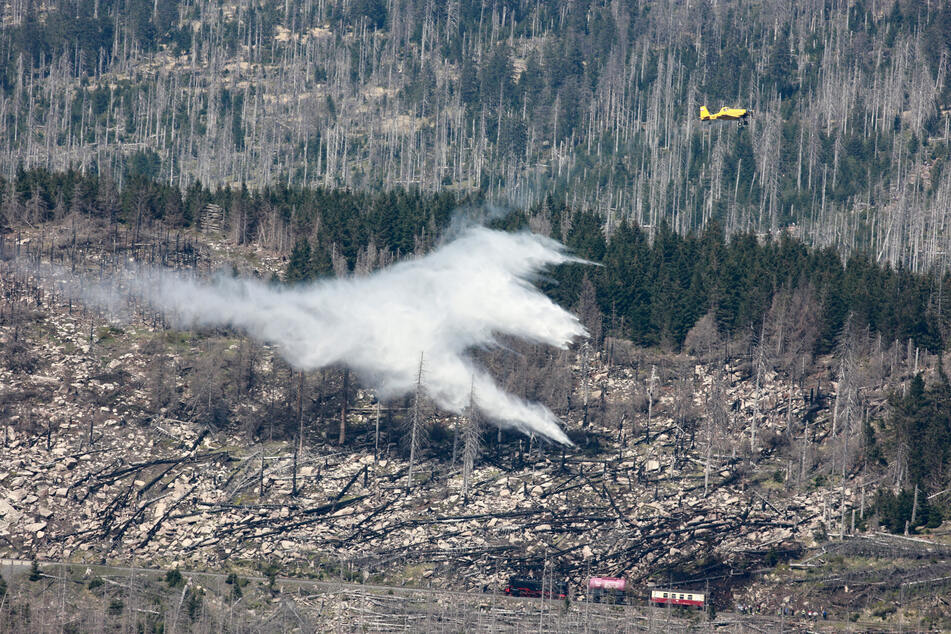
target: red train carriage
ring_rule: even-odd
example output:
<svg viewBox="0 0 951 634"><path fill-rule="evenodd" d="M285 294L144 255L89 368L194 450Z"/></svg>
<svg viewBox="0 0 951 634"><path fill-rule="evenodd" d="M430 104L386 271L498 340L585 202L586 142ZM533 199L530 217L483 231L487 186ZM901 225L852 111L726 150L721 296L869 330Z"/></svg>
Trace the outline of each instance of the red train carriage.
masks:
<svg viewBox="0 0 951 634"><path fill-rule="evenodd" d="M674 589L658 589L651 591L650 600L650 604L661 605L674 605L692 607L702 611L705 604L705 595L694 591Z"/></svg>

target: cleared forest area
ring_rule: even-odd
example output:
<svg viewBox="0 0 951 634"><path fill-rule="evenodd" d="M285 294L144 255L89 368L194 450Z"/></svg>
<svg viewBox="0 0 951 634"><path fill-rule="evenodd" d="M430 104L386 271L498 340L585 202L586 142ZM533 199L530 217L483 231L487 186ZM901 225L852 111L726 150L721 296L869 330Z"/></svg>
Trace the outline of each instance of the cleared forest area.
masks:
<svg viewBox="0 0 951 634"><path fill-rule="evenodd" d="M129 301L121 319L74 301L42 268L52 263L62 276L82 270L90 282L138 262L210 272L224 265L263 277L291 265L258 246L234 244L227 227L175 233L163 228L64 220L5 235L0 276L0 372L4 465L0 478L0 540L7 555L80 563L232 571L240 578L270 572L382 585L497 592L514 573L567 582L577 596L591 574L624 575L641 598L652 584L708 589L717 610L756 604L757 615L721 615L719 624L807 623L803 613L823 606L838 623L853 618L864 627L893 627L902 620L940 627L948 621L947 607L931 600L948 576L946 533L940 527L947 504L946 472L948 383L938 366L941 357L908 340L892 343L847 319L829 353L789 345L785 323L763 316L760 327L723 335L711 313L696 321L680 351L640 348L609 334L562 351L514 342L479 357L508 390L554 410L576 447L568 449L473 423L472 415L447 415L417 393L381 402L340 367L298 373L274 352L228 329L170 330L163 312ZM391 603L368 590L352 601L266 597L267 613L371 623L382 604L408 623L478 618L482 608L414 600ZM194 607L190 628L220 621L236 598L225 588L204 618L195 595L164 589L150 608L137 607L151 595L131 581L109 577L123 587L100 590L53 569L50 588L85 588L127 622L153 623ZM553 630L578 628L601 612L541 607L533 614ZM594 334L602 321L585 283L576 309ZM29 586L11 586L9 624L32 602ZM509 619L507 600L492 596L485 617ZM43 594L38 617L55 624L62 614ZM815 345L816 324L807 321L792 332ZM881 530L924 534L901 543L880 535Z"/></svg>
<svg viewBox="0 0 951 634"><path fill-rule="evenodd" d="M949 238L945 211L951 199L951 171L947 170L951 6L946 2L697 2L691 3L563 2L256 2L63 0L42 5L7 3L0 32L1 169L9 179L19 166L96 171L122 181L143 173L183 189L196 179L207 185L319 185L366 189L405 187L478 193L491 201L523 207L559 190L572 207L593 209L602 219L607 235L625 218L649 229L663 220L681 234L716 219L728 232L788 230L811 243L870 252L877 259L919 270L947 267ZM756 111L749 128L699 122L699 106L739 105Z"/></svg>

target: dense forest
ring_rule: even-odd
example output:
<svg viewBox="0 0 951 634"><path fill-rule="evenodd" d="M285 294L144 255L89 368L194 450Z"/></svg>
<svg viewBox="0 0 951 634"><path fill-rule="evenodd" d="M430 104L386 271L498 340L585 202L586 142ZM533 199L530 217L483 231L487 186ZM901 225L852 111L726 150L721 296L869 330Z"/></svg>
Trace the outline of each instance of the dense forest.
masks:
<svg viewBox="0 0 951 634"><path fill-rule="evenodd" d="M664 225L681 236L716 222L727 233L773 233L786 228L810 245L826 246L915 271L947 268L950 236L944 212L951 198L951 170L945 169L949 135L951 3L906 0L802 2L724 0L675 3L628 0L488 0L484 2L386 2L382 0L220 3L207 0L59 0L4 5L0 35L0 171L11 180L19 166L108 174L120 185L142 171L183 190L196 179L210 185L341 187L370 192L415 187L425 191L450 191L524 208L542 202L549 191L572 207L592 210L609 235L622 223L640 225L650 238ZM740 105L756 111L750 127L700 123L695 113L703 106Z"/></svg>

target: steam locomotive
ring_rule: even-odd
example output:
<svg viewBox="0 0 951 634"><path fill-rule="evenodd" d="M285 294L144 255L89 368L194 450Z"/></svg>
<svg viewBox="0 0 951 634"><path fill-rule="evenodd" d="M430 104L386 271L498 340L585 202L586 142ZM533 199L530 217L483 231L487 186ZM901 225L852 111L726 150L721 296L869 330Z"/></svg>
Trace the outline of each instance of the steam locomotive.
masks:
<svg viewBox="0 0 951 634"><path fill-rule="evenodd" d="M551 582L545 583L541 580L528 577L511 577L508 584L503 591L506 595L518 597L539 597L563 599L567 597L568 593L567 582Z"/></svg>

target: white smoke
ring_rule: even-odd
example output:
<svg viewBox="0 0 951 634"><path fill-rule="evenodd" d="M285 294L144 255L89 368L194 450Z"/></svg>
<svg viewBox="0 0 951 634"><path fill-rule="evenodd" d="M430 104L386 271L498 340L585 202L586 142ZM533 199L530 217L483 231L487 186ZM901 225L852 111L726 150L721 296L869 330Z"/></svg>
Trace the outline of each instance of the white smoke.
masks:
<svg viewBox="0 0 951 634"><path fill-rule="evenodd" d="M166 270L147 269L116 291L115 283L83 292L87 302L116 306L115 300L133 296L164 312L177 326L228 326L240 329L256 340L272 344L296 368L307 370L338 364L349 367L384 399L414 391L421 357L423 361L423 389L443 409L462 414L471 396L477 409L496 424L570 445L555 416L545 406L525 401L503 391L468 353L475 348L497 346L499 336L507 335L560 348L587 334L578 319L552 302L530 282L546 267L574 260L559 243L531 233L505 233L478 227L462 231L459 237L420 259L402 262L367 277L323 280L293 287L277 287L254 280L221 277L208 282Z"/></svg>

